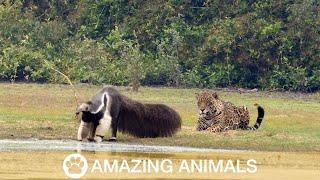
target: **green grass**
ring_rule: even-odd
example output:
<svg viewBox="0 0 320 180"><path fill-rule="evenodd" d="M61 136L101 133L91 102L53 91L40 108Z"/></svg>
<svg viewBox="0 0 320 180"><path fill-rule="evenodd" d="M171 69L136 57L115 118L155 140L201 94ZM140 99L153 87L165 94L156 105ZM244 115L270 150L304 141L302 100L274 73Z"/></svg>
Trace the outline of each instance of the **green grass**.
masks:
<svg viewBox="0 0 320 180"><path fill-rule="evenodd" d="M268 92L246 93L240 94L236 92L229 92L217 91L222 99L233 102L237 105L246 105L249 109L251 113L251 124L253 124L257 115L257 111L253 104L258 103L264 106L266 112L264 120L260 129L254 132L246 131L231 131L219 134L214 134L207 132L197 132L193 130L195 124L197 119L197 110L195 97L194 93L202 90L195 89L153 88L147 87L143 87L137 94L120 87L121 92L129 97L143 102L162 103L166 104L177 110L181 116L183 121L182 130L173 137L152 139L148 138L142 139L137 138L127 135L119 134L119 142L126 143L173 145L214 148L241 149L273 151L320 151L320 99L319 94L272 93ZM42 139L75 139L77 131L78 123L74 116L76 106L74 100L73 91L71 87L66 85L56 85L48 84L44 85L34 84L14 84L0 83L0 138L30 138L30 137ZM78 85L77 89L83 100L88 100L101 86L96 86Z"/></svg>

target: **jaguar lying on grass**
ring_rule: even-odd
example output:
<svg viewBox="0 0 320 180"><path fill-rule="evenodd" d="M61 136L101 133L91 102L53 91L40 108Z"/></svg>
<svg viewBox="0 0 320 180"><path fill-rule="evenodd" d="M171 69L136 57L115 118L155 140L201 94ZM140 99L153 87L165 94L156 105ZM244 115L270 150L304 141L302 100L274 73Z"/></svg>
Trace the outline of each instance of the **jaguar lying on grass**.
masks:
<svg viewBox="0 0 320 180"><path fill-rule="evenodd" d="M197 131L207 130L211 132L223 132L229 130L241 129L244 130L255 130L259 128L261 124L262 120L264 116L264 109L260 106L256 104L258 111L258 117L256 122L254 126L250 127L249 124L249 113L248 108L244 106L238 107L233 104L229 102L225 102L219 99L218 95L214 92L210 92L206 91L196 95L199 113L198 116L198 122L196 128Z"/></svg>

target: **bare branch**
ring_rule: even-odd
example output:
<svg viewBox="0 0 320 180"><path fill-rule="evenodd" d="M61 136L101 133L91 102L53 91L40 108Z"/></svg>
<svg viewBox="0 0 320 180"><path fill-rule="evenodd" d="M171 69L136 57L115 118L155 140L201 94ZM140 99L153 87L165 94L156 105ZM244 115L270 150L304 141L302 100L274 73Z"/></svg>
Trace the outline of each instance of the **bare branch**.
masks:
<svg viewBox="0 0 320 180"><path fill-rule="evenodd" d="M80 105L79 96L78 98L77 92L75 88L75 87L72 82L67 75L66 75L60 71L53 67L53 65L51 65L48 61L44 60L44 61L50 69L51 69L63 76L68 82L71 86L73 90L74 94L75 100L77 107Z"/></svg>

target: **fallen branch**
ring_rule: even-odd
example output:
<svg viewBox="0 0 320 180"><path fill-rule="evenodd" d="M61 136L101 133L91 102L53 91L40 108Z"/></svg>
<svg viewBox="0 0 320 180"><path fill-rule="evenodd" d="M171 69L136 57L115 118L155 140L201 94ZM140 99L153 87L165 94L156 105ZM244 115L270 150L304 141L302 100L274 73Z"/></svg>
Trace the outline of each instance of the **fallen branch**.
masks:
<svg viewBox="0 0 320 180"><path fill-rule="evenodd" d="M72 87L73 89L75 100L77 106L76 108L80 105L79 96L78 98L77 92L75 88L75 87L72 82L67 75L66 75L52 66L49 62L48 64L48 61L44 60L44 61L48 67L61 75L65 78Z"/></svg>

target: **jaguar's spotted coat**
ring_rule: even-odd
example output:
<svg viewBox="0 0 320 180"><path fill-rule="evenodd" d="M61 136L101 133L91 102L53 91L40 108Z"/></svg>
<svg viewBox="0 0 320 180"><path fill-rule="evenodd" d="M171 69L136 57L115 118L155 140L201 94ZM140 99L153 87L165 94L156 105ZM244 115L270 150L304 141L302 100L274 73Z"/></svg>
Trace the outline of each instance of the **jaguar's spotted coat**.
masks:
<svg viewBox="0 0 320 180"><path fill-rule="evenodd" d="M201 93L196 96L198 102L197 103L199 112L198 115L198 122L196 128L197 131L207 130L213 132L223 132L229 130L241 129L246 130L255 130L259 128L261 124L262 120L264 116L264 109L260 106L257 107L258 111L258 117L256 122L253 127L248 126L250 117L248 109L244 106L238 107L233 104L229 102L225 102L219 99L218 95L214 92L210 92L206 91Z"/></svg>

